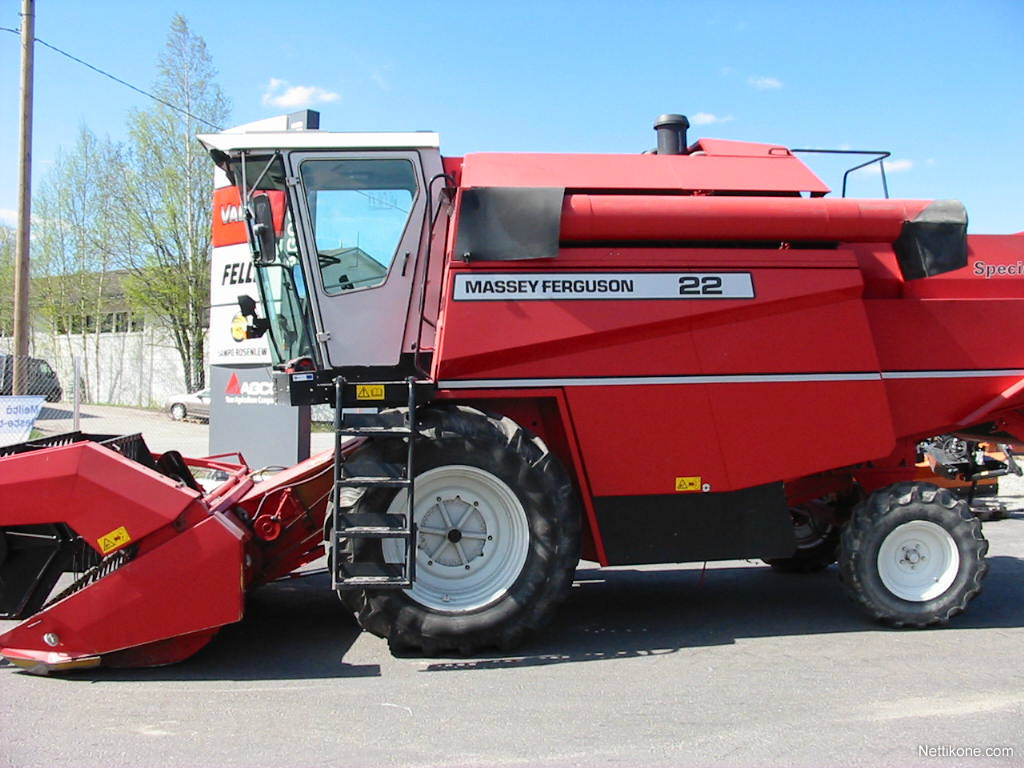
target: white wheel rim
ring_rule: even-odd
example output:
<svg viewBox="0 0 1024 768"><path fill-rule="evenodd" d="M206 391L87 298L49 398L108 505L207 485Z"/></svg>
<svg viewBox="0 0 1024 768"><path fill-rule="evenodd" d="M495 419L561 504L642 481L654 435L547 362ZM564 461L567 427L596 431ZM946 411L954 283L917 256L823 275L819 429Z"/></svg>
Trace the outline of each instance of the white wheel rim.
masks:
<svg viewBox="0 0 1024 768"><path fill-rule="evenodd" d="M418 603L435 610L450 613L468 612L489 605L504 595L517 579L527 559L530 535L526 514L518 498L504 482L490 473L472 466L450 465L427 471L416 478L414 518L418 527L415 581L408 594ZM403 557L401 541L386 538L382 543L384 561L391 563L401 562ZM388 514L406 514L407 492L401 491L389 505Z"/></svg>
<svg viewBox="0 0 1024 768"><path fill-rule="evenodd" d="M913 602L924 602L940 596L951 586L956 577L960 562L958 549L952 536L940 525L927 521L912 521L896 527L883 541L878 553L877 564L879 575L885 587L896 597Z"/></svg>

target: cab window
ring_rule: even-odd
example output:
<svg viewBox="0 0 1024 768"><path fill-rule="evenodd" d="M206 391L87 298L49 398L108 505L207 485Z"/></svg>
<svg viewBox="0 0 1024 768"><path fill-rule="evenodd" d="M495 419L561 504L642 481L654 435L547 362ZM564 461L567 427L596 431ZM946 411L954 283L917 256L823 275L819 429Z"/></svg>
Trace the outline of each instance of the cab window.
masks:
<svg viewBox="0 0 1024 768"><path fill-rule="evenodd" d="M324 291L330 295L378 286L384 283L395 258L412 209L416 191L414 168L410 161L398 159L331 159L306 161L301 164L301 173L315 236L318 263Z"/></svg>

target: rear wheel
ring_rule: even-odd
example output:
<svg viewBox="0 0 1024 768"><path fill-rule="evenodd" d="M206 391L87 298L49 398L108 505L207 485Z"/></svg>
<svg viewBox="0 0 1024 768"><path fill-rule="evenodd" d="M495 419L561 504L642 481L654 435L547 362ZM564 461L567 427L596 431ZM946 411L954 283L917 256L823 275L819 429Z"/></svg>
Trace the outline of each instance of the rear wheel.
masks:
<svg viewBox="0 0 1024 768"><path fill-rule="evenodd" d="M897 626L921 627L944 623L965 609L968 602L980 592L988 564L983 560L989 546L982 534L980 523L966 504L949 491L927 483L899 483L871 494L855 511L841 538L840 571L849 594L876 619Z"/></svg>
<svg viewBox="0 0 1024 768"><path fill-rule="evenodd" d="M355 611L361 627L388 640L394 650L418 649L429 655L451 649L466 654L488 647L513 648L548 621L568 593L579 554L579 517L572 485L563 467L542 442L510 420L464 408L426 411L419 417L426 436L417 447L414 519L417 523L416 580L410 590L364 590L340 592L344 603ZM385 511L401 515L406 510L406 493L373 489L353 504L352 511ZM367 542L352 555L357 560L400 562L404 552L395 540ZM371 445L364 461L396 461L400 457L385 455L386 448Z"/></svg>
<svg viewBox="0 0 1024 768"><path fill-rule="evenodd" d="M185 405L180 403L176 403L171 406L170 412L172 419L180 421L185 419L187 412Z"/></svg>

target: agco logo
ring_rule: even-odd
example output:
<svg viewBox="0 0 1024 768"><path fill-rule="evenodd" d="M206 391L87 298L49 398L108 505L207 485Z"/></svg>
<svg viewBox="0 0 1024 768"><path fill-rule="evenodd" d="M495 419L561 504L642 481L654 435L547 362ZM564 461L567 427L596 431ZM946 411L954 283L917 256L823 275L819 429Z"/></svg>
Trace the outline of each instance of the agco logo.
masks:
<svg viewBox="0 0 1024 768"><path fill-rule="evenodd" d="M243 206L229 204L221 206L220 211L221 223L226 224L240 222L245 219Z"/></svg>
<svg viewBox="0 0 1024 768"><path fill-rule="evenodd" d="M261 405L274 403L274 388L272 382L264 381L239 381L237 374L233 372L230 377L225 390L225 402L233 404L257 404Z"/></svg>

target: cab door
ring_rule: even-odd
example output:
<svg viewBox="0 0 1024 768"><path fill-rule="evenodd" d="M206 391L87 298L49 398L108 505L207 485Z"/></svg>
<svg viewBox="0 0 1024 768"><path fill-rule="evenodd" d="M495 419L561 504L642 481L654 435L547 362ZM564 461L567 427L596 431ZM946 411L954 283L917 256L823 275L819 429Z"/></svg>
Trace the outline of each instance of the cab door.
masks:
<svg viewBox="0 0 1024 768"><path fill-rule="evenodd" d="M399 366L404 351L403 340L424 219L425 183L420 157L416 151L296 152L289 156L290 183L296 190L299 226L310 289L315 295L318 331L317 339L326 367Z"/></svg>

